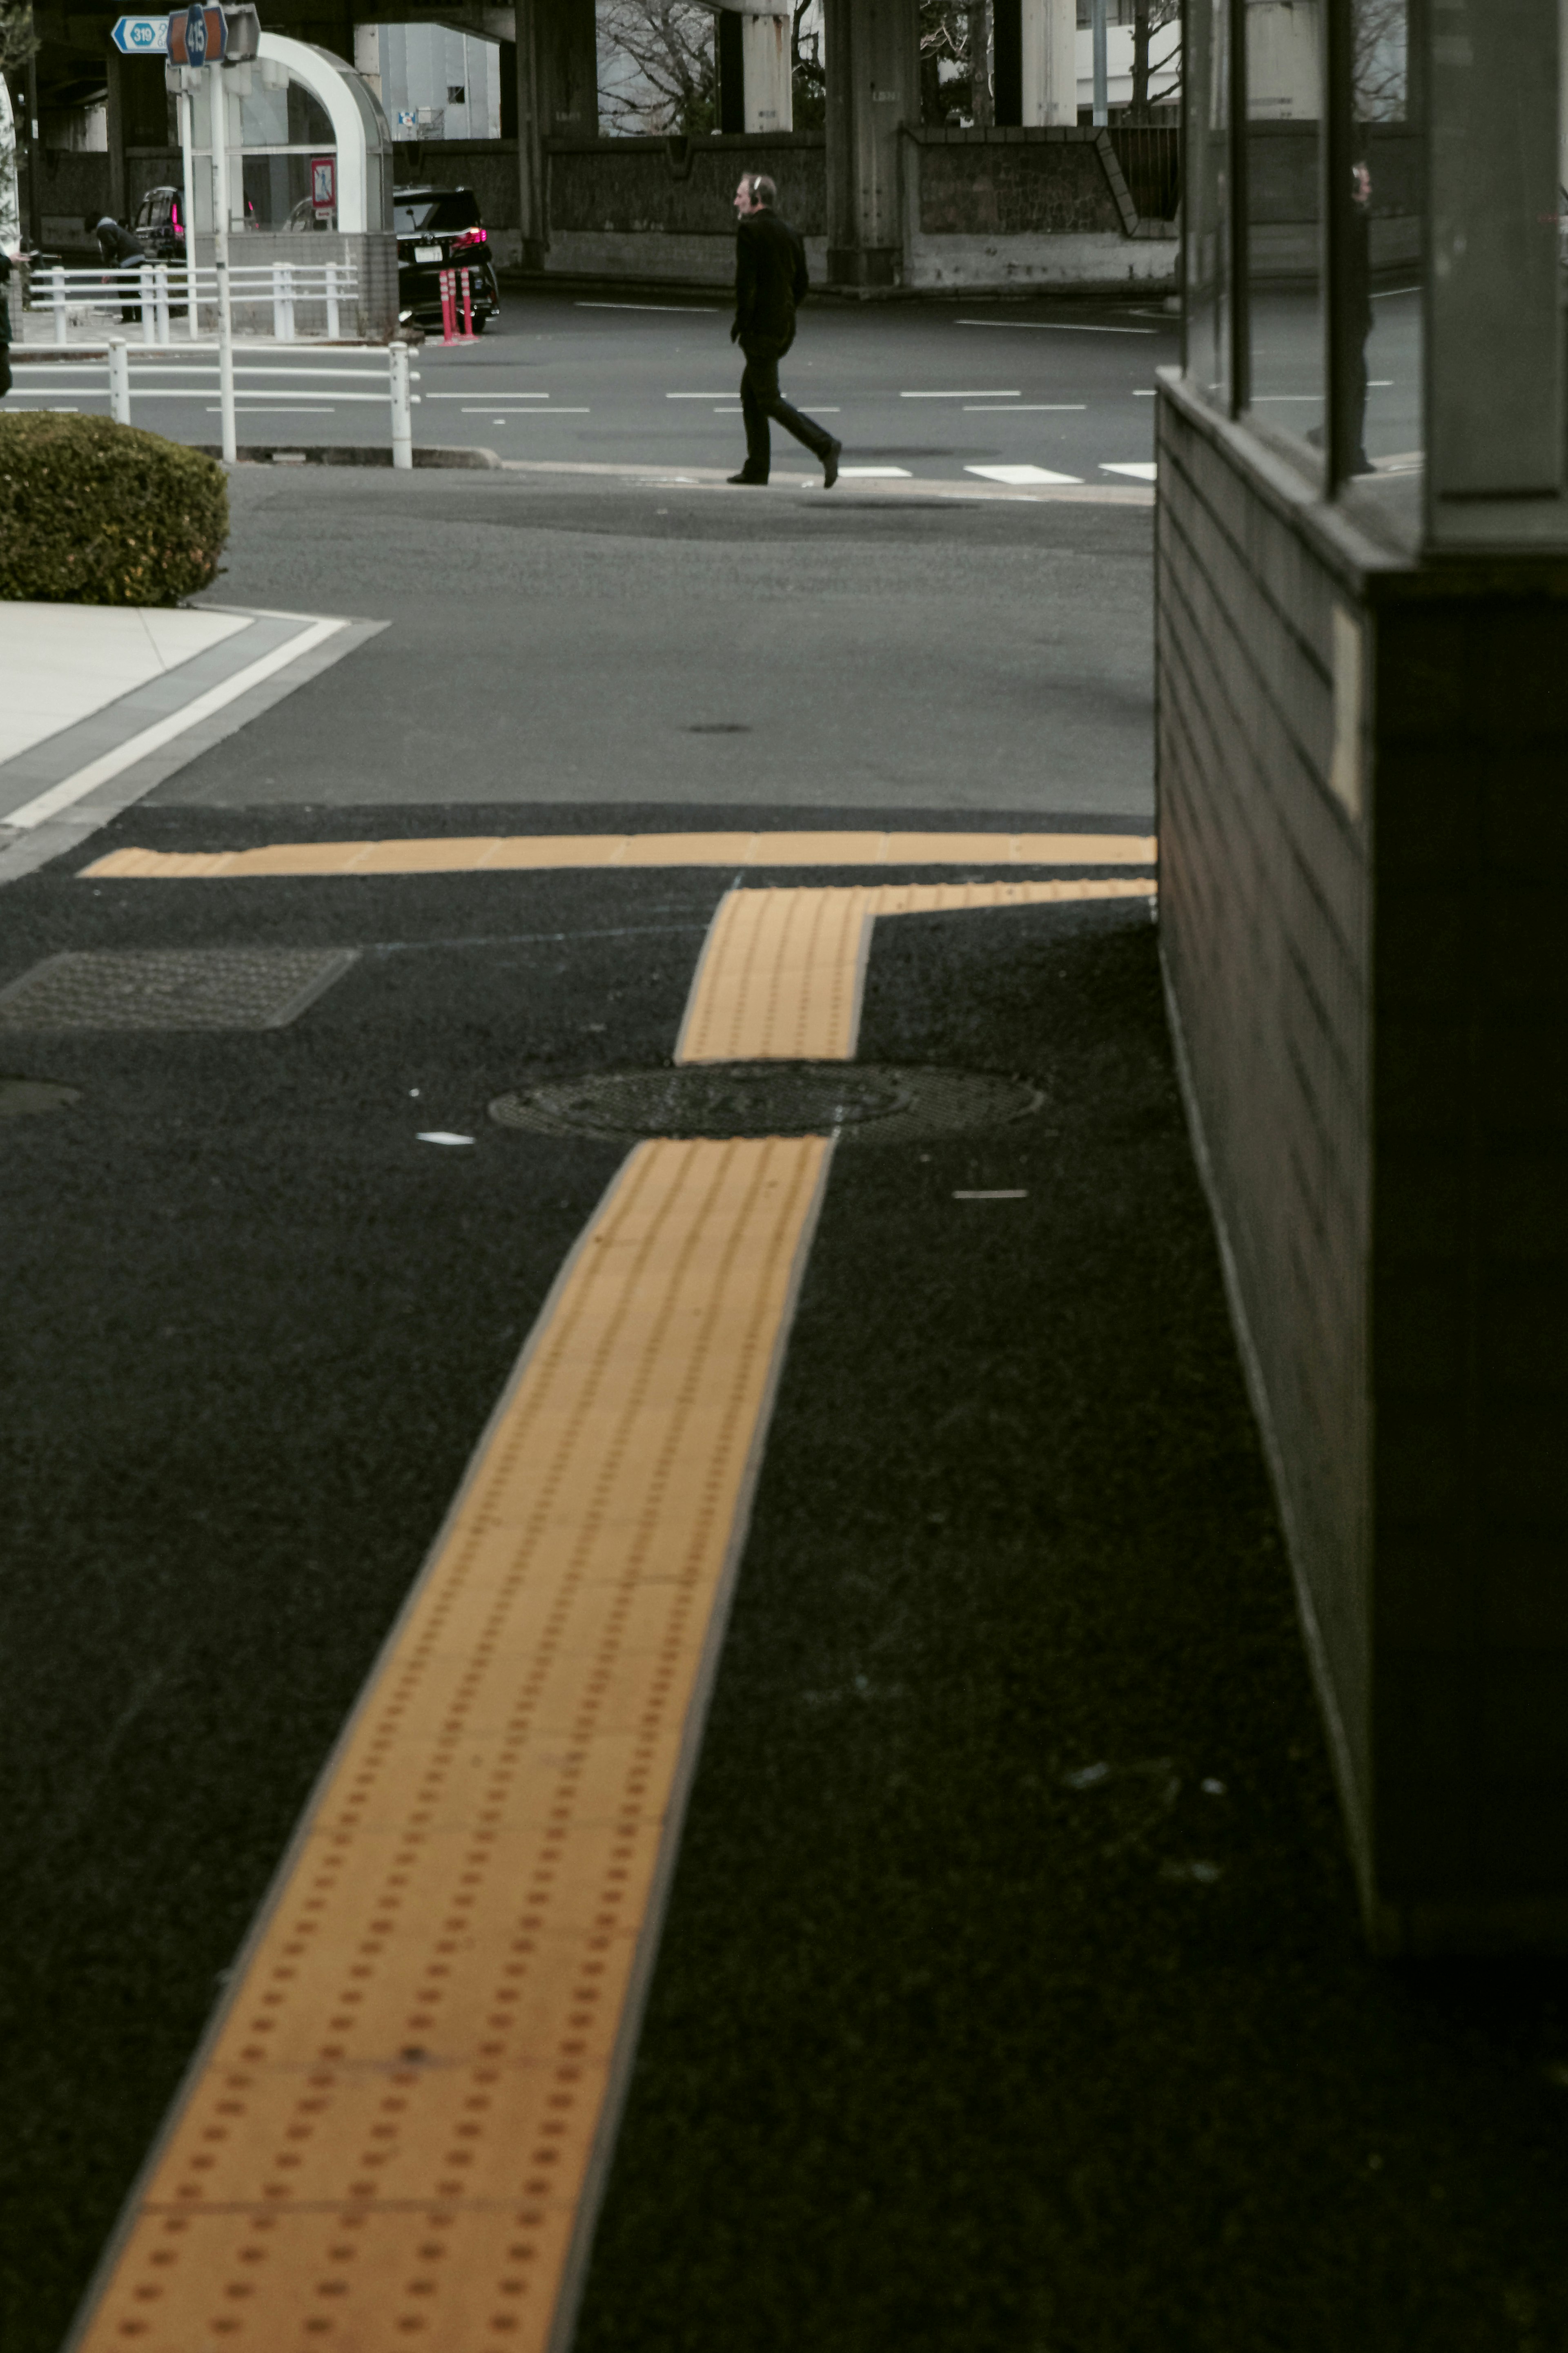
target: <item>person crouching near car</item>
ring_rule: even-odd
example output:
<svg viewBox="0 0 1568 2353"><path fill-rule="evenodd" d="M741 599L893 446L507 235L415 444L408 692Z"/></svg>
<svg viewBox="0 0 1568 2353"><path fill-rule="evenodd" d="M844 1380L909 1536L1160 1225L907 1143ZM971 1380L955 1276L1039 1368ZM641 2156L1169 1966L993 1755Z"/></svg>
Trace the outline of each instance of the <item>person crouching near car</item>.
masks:
<svg viewBox="0 0 1568 2353"><path fill-rule="evenodd" d="M782 396L777 365L795 340L796 310L809 285L803 239L777 213L775 184L764 174L742 174L733 201L738 216L735 321L731 331L747 360L740 389L747 443L746 465L730 482L760 487L768 482L771 459L769 418L774 419L812 451L824 468L824 488L834 486L843 445L821 426L797 411Z"/></svg>
<svg viewBox="0 0 1568 2353"><path fill-rule="evenodd" d="M83 217L84 231L96 236L102 261L107 267L114 269L140 266L146 259L142 247L133 232L105 213L98 216L89 214ZM140 303L132 300L129 290L121 287L121 322L134 322L141 319Z"/></svg>

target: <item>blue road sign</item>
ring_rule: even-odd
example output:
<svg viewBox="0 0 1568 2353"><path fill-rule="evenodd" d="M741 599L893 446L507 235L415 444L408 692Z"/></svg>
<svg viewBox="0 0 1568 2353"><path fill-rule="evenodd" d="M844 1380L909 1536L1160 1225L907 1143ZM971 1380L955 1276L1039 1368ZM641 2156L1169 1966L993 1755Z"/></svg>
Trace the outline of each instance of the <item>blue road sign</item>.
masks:
<svg viewBox="0 0 1568 2353"><path fill-rule="evenodd" d="M129 56L166 55L168 45L168 16L127 16L118 18L111 30L111 38L121 54Z"/></svg>
<svg viewBox="0 0 1568 2353"><path fill-rule="evenodd" d="M185 31L185 48L187 60L192 67L198 68L205 64L207 49L207 27L205 8L194 4L187 11Z"/></svg>

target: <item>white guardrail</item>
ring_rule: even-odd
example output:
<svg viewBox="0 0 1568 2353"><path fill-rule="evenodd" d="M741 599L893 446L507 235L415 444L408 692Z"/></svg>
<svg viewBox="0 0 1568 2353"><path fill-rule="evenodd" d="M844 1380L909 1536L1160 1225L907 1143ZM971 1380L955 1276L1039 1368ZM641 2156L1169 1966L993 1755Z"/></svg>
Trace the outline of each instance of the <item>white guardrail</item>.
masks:
<svg viewBox="0 0 1568 2353"><path fill-rule="evenodd" d="M412 383L416 380L406 344L340 346L340 350L379 361L377 367L287 364L271 359L235 359L226 385L220 345L193 346L193 357L146 356L146 346L132 346L122 338L110 337L103 356L85 354L80 360L28 362L19 357L12 371L18 390L34 391L54 386L66 393L96 392L96 385L80 384L81 376L106 377L110 415L118 423L132 424L133 402L191 400L215 390L224 410L224 443L233 446L237 425L236 393L284 390L278 378L289 379L289 391L330 384L331 402L382 403L389 406L392 465L402 470L412 469ZM247 386L243 379L265 379ZM341 382L357 387L341 390Z"/></svg>
<svg viewBox="0 0 1568 2353"><path fill-rule="evenodd" d="M139 309L143 347L168 346L173 341L171 322L175 305L184 305L188 336L198 337L200 308L216 309L219 296L216 267L151 262L111 269L43 269L33 274L30 308L53 312L55 343L67 345L73 313L112 307ZM340 341L342 306L353 303L357 284L353 267L341 262L276 261L230 266L228 272L230 301L235 307L271 308L273 337L281 342L309 339L310 331L299 322L300 310L314 308L323 322L317 332L329 341Z"/></svg>

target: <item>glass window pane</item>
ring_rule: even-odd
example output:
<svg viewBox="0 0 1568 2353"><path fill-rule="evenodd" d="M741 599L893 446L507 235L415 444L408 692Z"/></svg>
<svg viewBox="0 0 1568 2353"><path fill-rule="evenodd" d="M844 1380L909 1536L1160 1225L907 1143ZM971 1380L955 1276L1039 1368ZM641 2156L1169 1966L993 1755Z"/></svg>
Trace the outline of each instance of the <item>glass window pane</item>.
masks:
<svg viewBox="0 0 1568 2353"><path fill-rule="evenodd" d="M1360 402L1361 442L1350 454L1349 471L1409 479L1420 474L1424 439L1422 373L1425 134L1412 85L1408 0L1352 0L1352 228L1342 316L1352 348L1360 351L1352 384Z"/></svg>
<svg viewBox="0 0 1568 2353"><path fill-rule="evenodd" d="M1185 248L1184 367L1194 387L1227 409L1230 402L1229 328L1229 49L1227 0L1191 0L1187 18L1188 54L1184 63L1186 178L1184 200Z"/></svg>
<svg viewBox="0 0 1568 2353"><path fill-rule="evenodd" d="M1321 264L1321 197L1324 126L1324 31L1321 0L1247 0L1245 14L1247 46L1247 191L1248 290L1249 403L1259 422L1321 447L1325 417L1326 340Z"/></svg>

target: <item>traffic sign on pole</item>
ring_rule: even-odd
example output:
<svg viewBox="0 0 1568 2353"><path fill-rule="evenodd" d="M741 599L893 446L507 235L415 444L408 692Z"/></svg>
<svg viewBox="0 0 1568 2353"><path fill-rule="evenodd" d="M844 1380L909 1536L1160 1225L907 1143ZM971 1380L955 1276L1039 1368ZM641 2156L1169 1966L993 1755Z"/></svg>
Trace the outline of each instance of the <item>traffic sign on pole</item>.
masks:
<svg viewBox="0 0 1568 2353"><path fill-rule="evenodd" d="M195 5L169 19L168 55L173 63L196 68L223 61L229 46L229 27L226 13L221 6Z"/></svg>
<svg viewBox="0 0 1568 2353"><path fill-rule="evenodd" d="M119 52L127 56L162 56L167 54L169 24L168 16L127 16L118 19L112 27L110 37Z"/></svg>

